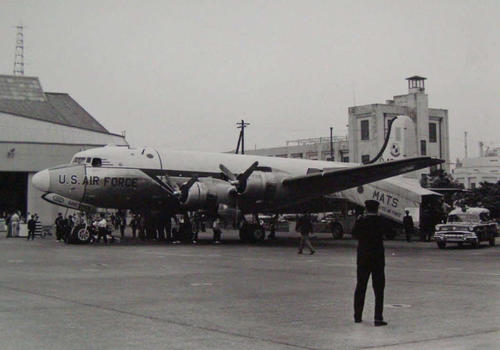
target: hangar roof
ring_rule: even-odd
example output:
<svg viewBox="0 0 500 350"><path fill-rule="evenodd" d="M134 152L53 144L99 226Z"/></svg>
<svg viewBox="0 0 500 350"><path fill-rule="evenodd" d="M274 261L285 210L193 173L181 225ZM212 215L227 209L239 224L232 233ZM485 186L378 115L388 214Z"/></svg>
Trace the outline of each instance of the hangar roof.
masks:
<svg viewBox="0 0 500 350"><path fill-rule="evenodd" d="M44 93L37 77L32 77L5 75L0 75L0 112L39 120L104 133L110 133L82 107L66 93Z"/></svg>

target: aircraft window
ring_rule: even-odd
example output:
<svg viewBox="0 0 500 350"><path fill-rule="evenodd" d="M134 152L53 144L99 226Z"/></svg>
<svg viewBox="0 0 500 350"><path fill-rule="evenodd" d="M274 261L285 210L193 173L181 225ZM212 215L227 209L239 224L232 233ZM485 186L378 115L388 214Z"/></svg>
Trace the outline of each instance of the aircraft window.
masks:
<svg viewBox="0 0 500 350"><path fill-rule="evenodd" d="M92 161L92 166L95 167L99 167L102 165L102 161L101 158L93 158Z"/></svg>
<svg viewBox="0 0 500 350"><path fill-rule="evenodd" d="M152 154L148 153L147 156L148 158L152 159L154 156Z"/></svg>
<svg viewBox="0 0 500 350"><path fill-rule="evenodd" d="M73 163L79 164L83 164L85 161L85 157L76 157L73 159Z"/></svg>

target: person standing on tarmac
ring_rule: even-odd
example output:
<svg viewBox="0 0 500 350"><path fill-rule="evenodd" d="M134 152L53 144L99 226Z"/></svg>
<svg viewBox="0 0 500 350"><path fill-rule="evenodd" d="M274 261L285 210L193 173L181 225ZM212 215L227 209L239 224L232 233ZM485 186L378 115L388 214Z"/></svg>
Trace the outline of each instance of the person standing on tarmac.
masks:
<svg viewBox="0 0 500 350"><path fill-rule="evenodd" d="M378 213L379 202L373 200L369 200L364 203L367 210L367 214L359 218L356 222L353 229L352 234L354 238L358 239L357 256L357 282L354 297L354 322L358 323L362 322L362 316L368 280L371 274L375 298L374 326L383 326L387 325L383 318L383 311L385 280L385 255L383 241L383 236L387 226L385 221Z"/></svg>
<svg viewBox="0 0 500 350"><path fill-rule="evenodd" d="M36 220L34 215L31 215L27 225L28 230L28 234L27 239L29 242L30 236L32 240L34 240L36 227Z"/></svg>
<svg viewBox="0 0 500 350"><path fill-rule="evenodd" d="M59 212L57 217L55 221L56 231L56 239L58 242L61 241L63 234L63 226L64 218L62 217L62 213Z"/></svg>
<svg viewBox="0 0 500 350"><path fill-rule="evenodd" d="M102 237L105 244L107 244L107 221L105 218L104 213L102 213L101 212L99 221L97 222L98 234L97 242L99 242L101 237Z"/></svg>
<svg viewBox="0 0 500 350"><path fill-rule="evenodd" d="M215 244L219 244L220 243L221 235L220 220L218 215L217 214L215 218L214 218L212 227L213 229L213 239Z"/></svg>
<svg viewBox="0 0 500 350"><path fill-rule="evenodd" d="M315 251L311 243L309 238L309 234L313 231L312 223L309 214L304 214L297 220L296 227L296 231L301 233L298 254L302 254L304 246L307 246L310 251L310 255L314 255Z"/></svg>
<svg viewBox="0 0 500 350"><path fill-rule="evenodd" d="M406 237L407 242L411 242L411 236L413 235L414 231L414 225L413 220L411 215L409 215L409 210L405 210L406 215L404 216L403 221L403 225Z"/></svg>

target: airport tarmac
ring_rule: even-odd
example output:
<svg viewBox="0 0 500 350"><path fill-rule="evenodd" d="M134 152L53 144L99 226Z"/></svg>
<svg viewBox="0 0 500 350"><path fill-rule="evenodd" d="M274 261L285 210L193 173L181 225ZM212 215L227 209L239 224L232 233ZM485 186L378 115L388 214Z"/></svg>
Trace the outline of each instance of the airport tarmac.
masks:
<svg viewBox="0 0 500 350"><path fill-rule="evenodd" d="M352 314L353 293L355 285L355 240L334 241L322 235L313 240L317 255L297 255L296 238L289 234L280 234L277 240L255 245L238 243L236 232L225 230L222 245L210 244L210 234L200 234L201 242L196 245L171 245L127 242L79 246L59 243L52 237L30 241L20 238L0 238L0 349L321 349L499 349L500 340L500 247L438 249L434 243L394 241L386 242L386 269L385 318L390 324L386 327L373 327L373 291L368 288L363 323L354 324Z"/></svg>

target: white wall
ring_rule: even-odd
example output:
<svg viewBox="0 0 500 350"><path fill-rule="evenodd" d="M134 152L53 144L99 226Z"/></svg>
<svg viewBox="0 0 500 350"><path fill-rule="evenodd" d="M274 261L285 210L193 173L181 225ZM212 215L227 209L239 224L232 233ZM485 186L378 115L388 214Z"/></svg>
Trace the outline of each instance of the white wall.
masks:
<svg viewBox="0 0 500 350"><path fill-rule="evenodd" d="M119 145L123 145L127 144L123 137L114 135L87 130L66 126L51 123L23 117L10 115L11 114L0 113L0 141L28 141L33 143L37 142L42 143L65 144L73 144L104 145L113 143Z"/></svg>

